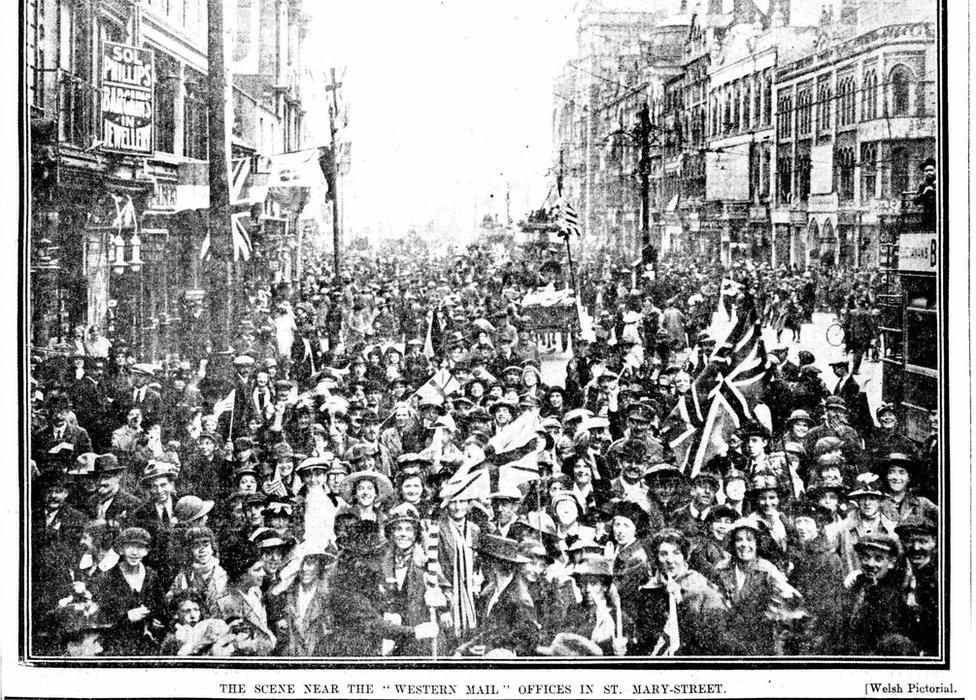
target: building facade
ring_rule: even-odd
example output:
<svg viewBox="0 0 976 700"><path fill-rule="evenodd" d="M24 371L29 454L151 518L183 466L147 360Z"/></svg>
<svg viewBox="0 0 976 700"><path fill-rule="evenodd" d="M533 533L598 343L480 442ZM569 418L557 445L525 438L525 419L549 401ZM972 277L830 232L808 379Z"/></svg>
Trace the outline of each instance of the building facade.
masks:
<svg viewBox="0 0 976 700"><path fill-rule="evenodd" d="M199 254L207 231L208 98L207 19L206 0L128 2L121 0L31 0L27 5L27 94L30 124L31 172L31 343L42 348L68 343L80 328L97 325L120 346L128 346L141 357L157 360L175 352L178 338L191 329L186 324L207 322L199 312L207 294L207 269ZM301 146L300 94L294 76L300 75L300 3L254 0L254 12L284 6L286 28L266 38L288 43L265 53L289 60L274 66L270 90L255 93L247 76L234 74L227 122L233 128L231 157L254 159L253 172L259 172L260 159ZM256 244L265 225L260 214L251 219ZM240 23L230 22L231 37L241 34ZM239 264L236 273L243 279L252 271ZM239 0L237 18L250 0Z"/></svg>
<svg viewBox="0 0 976 700"><path fill-rule="evenodd" d="M883 15L910 21L880 25L853 20L834 35L824 33L809 54L777 69L776 188L774 211L774 262L805 268L816 265L853 267L876 266L886 221L898 214L903 197L913 194L922 178L921 162L935 155L936 116L935 79L936 65L935 26L918 3L906 3L900 12Z"/></svg>
<svg viewBox="0 0 976 700"><path fill-rule="evenodd" d="M649 160L652 240L664 254L689 255L726 264L740 259L801 268L820 265L862 266L877 265L887 222L898 212L902 198L919 186L922 160L935 154L935 5L927 0L828 0L806 3L775 0L760 5L749 0L701 0L679 4L675 15L648 17L635 44L603 44L599 65L616 65L619 72L583 79L569 66L554 89L557 95L553 129L557 154L562 154L566 196L580 203L592 242L618 255L636 248L630 212L639 210L638 178L626 176L635 166L633 139L615 137L619 132L633 133L637 112L646 102L651 114L652 133ZM646 39L656 31L679 46L679 53L650 54ZM616 64L605 54L615 48L621 54Z"/></svg>

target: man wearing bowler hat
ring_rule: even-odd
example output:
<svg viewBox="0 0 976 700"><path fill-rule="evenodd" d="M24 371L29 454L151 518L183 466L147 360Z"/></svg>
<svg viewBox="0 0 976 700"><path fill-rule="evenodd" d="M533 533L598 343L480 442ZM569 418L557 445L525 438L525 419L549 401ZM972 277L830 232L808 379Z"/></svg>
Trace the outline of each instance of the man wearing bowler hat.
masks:
<svg viewBox="0 0 976 700"><path fill-rule="evenodd" d="M104 454L95 458L94 478L98 484L87 509L88 516L94 520L102 520L123 525L131 521L141 504L138 498L121 487L121 475L126 469L113 454Z"/></svg>
<svg viewBox="0 0 976 700"><path fill-rule="evenodd" d="M867 397L862 388L854 378L858 370L857 356L853 362L847 357L836 359L829 364L837 381L832 390L832 396L837 396L843 399L848 409L850 416L850 424L863 435L867 435L874 427L867 401Z"/></svg>
<svg viewBox="0 0 976 700"><path fill-rule="evenodd" d="M92 451L91 439L87 431L82 427L69 424L68 419L72 411L71 401L65 394L53 399L49 411L49 425L32 436L31 446L34 459L39 462L49 462L53 456L68 462L72 461L79 455Z"/></svg>

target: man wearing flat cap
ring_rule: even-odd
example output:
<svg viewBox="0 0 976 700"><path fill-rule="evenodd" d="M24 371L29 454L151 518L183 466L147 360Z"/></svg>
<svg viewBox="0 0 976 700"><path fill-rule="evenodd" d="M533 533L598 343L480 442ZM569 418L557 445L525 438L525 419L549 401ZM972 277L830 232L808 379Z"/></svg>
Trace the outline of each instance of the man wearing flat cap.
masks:
<svg viewBox="0 0 976 700"><path fill-rule="evenodd" d="M139 363L132 366L132 388L123 389L114 404L120 415L126 415L131 408L138 408L142 411L146 424L150 424L163 418L162 411L163 406L162 399L159 392L148 385L155 380L156 370L152 365L145 363Z"/></svg>
<svg viewBox="0 0 976 700"><path fill-rule="evenodd" d="M903 573L897 565L899 554L899 541L892 535L879 533L865 536L855 545L858 567L850 580L843 603L843 616L846 632L843 649L846 654L857 656L915 656L918 652L916 644L909 638L912 615L908 607L903 588Z"/></svg>
<svg viewBox="0 0 976 700"><path fill-rule="evenodd" d="M916 516L903 521L896 529L908 567L908 577L906 600L911 614L909 635L918 645L920 653L924 655L937 655L939 646L939 612L940 602L937 539L938 529L935 521Z"/></svg>

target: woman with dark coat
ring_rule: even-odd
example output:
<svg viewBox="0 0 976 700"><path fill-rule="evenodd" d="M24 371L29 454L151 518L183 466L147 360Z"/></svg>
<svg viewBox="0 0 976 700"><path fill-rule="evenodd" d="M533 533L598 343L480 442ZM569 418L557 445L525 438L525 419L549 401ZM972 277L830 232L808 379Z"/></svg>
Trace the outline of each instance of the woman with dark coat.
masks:
<svg viewBox="0 0 976 700"><path fill-rule="evenodd" d="M105 637L105 654L113 656L141 656L156 654L165 632L166 609L163 586L155 571L142 563L149 549L151 537L146 530L136 527L123 529L116 539L115 548L120 554L118 563L103 574L97 576L94 582L95 598L106 621L113 623L113 629Z"/></svg>
<svg viewBox="0 0 976 700"><path fill-rule="evenodd" d="M772 655L776 652L778 627L776 622L769 614L781 598L795 596L796 592L786 581L782 573L767 560L757 556L761 530L754 518L742 518L734 524L728 538L732 559L717 571L719 587L724 595L729 609L728 622L729 633L739 647L735 653L745 655Z"/></svg>
<svg viewBox="0 0 976 700"><path fill-rule="evenodd" d="M793 530L796 540L791 546L789 556L789 575L791 583L803 597L803 607L809 616L797 641L799 647L789 651L800 654L829 654L835 651L840 638L839 604L844 590L845 569L842 560L825 536L824 529L834 516L830 511L812 503L804 502L797 505L793 514Z"/></svg>
<svg viewBox="0 0 976 700"><path fill-rule="evenodd" d="M374 521L360 520L351 524L342 541L338 562L328 578L328 609L332 616L334 629L343 631L331 636L326 655L340 657L381 656L384 639L392 640L396 644L402 644L414 639L431 639L438 635L437 623L425 622L412 627L388 619L385 615L385 603L382 591L382 560L387 547L381 536L379 525Z"/></svg>
<svg viewBox="0 0 976 700"><path fill-rule="evenodd" d="M701 574L688 566L689 541L684 534L674 528L665 528L655 536L648 547L652 558L649 568L651 572L650 580L637 591L637 619L641 620L634 642L629 651L630 655L644 656L649 655L714 655L734 652L735 641L730 639L726 627L726 609L719 590Z"/></svg>
<svg viewBox="0 0 976 700"><path fill-rule="evenodd" d="M431 620L426 598L427 588L425 579L426 555L419 542L421 534L421 521L419 511L409 503L403 503L390 510L385 526L388 545L382 559L383 588L386 595L385 613L399 619L401 625L412 627ZM396 656L423 656L431 653L430 642L413 639L405 639L395 643L391 655ZM443 600L446 608L446 598L440 596Z"/></svg>

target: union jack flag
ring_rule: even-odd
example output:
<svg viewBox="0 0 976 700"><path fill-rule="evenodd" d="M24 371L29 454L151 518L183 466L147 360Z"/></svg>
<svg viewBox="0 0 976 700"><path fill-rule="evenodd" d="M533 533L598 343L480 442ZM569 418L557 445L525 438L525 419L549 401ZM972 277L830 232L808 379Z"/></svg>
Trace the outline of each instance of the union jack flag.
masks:
<svg viewBox="0 0 976 700"><path fill-rule="evenodd" d="M753 309L749 309L737 322L726 342L715 353L695 378L689 391L683 396L664 422L661 439L668 444L675 455L677 465L690 476L697 474L718 451L718 447L732 430L744 422L756 419L755 408L764 401L769 375L769 364L766 349L761 334L761 326Z"/></svg>
<svg viewBox="0 0 976 700"><path fill-rule="evenodd" d="M257 192L252 192L249 186L249 177L251 173L251 162L249 158L232 159L229 181L230 185L231 232L235 262L240 259L249 260L253 251L253 246L247 224L254 206L262 203ZM205 259L209 253L211 244L211 238L209 230L201 247L200 256L201 260Z"/></svg>

